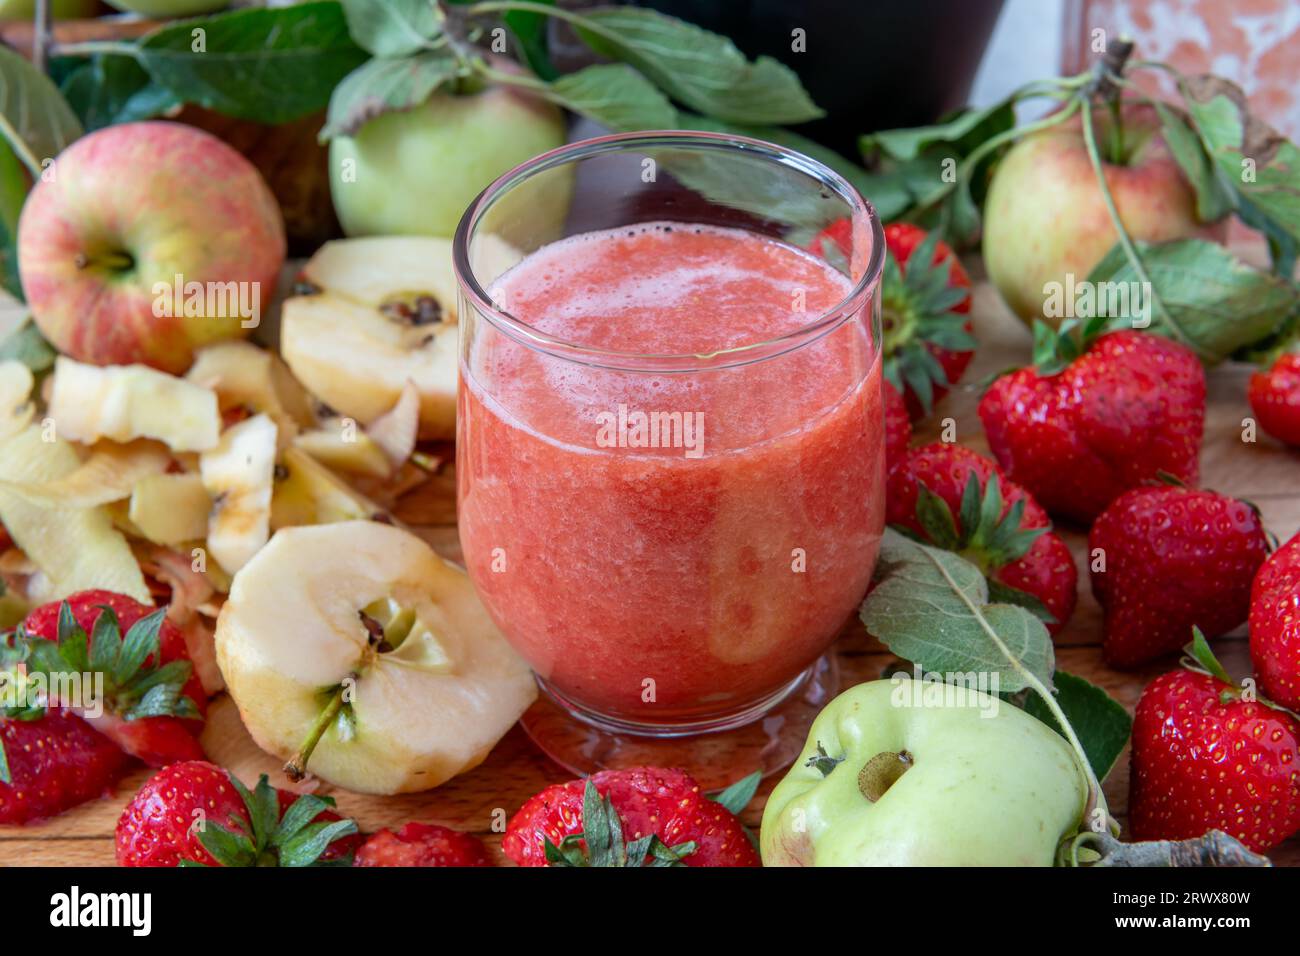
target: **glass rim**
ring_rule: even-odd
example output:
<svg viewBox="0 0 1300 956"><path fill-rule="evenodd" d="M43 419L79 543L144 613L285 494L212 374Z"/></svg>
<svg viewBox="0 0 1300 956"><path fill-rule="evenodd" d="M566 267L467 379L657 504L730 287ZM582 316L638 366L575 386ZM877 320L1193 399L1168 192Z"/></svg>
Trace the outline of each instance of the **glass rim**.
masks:
<svg viewBox="0 0 1300 956"><path fill-rule="evenodd" d="M472 306L497 329L523 345L563 359L599 368L626 371L694 371L743 365L784 354L822 337L862 310L883 272L886 250L882 223L873 205L850 182L826 164L798 151L766 141L741 135L687 130L656 130L612 134L573 142L543 153L496 178L476 197L461 218L452 241L453 270L459 287ZM769 339L701 353L646 353L600 348L570 341L544 333L495 305L475 274L469 258L469 241L479 221L499 195L539 173L601 154L630 151L637 148L689 147L704 150L739 151L791 167L829 187L850 207L849 217L866 216L871 236L870 255L862 276L836 305L823 311L798 328ZM873 335L874 351L879 352L879 336Z"/></svg>

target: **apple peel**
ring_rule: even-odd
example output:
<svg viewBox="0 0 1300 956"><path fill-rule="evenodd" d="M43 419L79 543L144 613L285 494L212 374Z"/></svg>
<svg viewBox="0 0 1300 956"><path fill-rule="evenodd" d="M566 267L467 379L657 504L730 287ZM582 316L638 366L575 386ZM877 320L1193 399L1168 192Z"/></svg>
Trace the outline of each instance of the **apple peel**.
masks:
<svg viewBox="0 0 1300 956"><path fill-rule="evenodd" d="M164 446L152 441L142 439L123 445L105 442L97 445L89 457L73 471L51 482L27 482L0 480L0 488L33 502L50 506L76 509L95 507L128 498L139 481L148 477L161 474L171 461L171 456Z"/></svg>

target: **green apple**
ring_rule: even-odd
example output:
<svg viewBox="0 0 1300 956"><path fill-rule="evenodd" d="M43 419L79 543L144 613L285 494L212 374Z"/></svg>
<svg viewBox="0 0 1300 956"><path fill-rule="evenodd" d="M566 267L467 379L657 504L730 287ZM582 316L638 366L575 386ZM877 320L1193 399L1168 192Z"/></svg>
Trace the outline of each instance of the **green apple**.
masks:
<svg viewBox="0 0 1300 956"><path fill-rule="evenodd" d="M92 17L96 14L98 5L97 0L52 0L52 14L55 19L76 19ZM0 20L29 19L34 16L36 0L0 0Z"/></svg>
<svg viewBox="0 0 1300 956"><path fill-rule="evenodd" d="M191 16L221 10L230 5L230 0L105 0L112 6L122 11L135 13L150 17L162 18Z"/></svg>
<svg viewBox="0 0 1300 956"><path fill-rule="evenodd" d="M18 226L19 272L26 300L43 335L64 354L95 365L144 364L177 374L188 368L196 348L215 341L246 336L271 300L285 256L286 240L279 206L256 168L225 142L197 128L176 123L151 121L109 126L79 138L63 151L27 197Z"/></svg>
<svg viewBox="0 0 1300 956"><path fill-rule="evenodd" d="M836 697L814 721L803 756L773 791L766 806L761 829L761 854L765 866L1051 866L1059 841L1079 828L1087 793L1084 775L1067 742L1046 725L1010 704L973 689L896 678L861 684Z"/></svg>
<svg viewBox="0 0 1300 956"><path fill-rule="evenodd" d="M990 185L985 206L982 250L988 276L1012 310L1028 323L1037 318L1058 326L1062 318L1044 314L1048 283L1067 284L1067 273L1080 283L1119 240L1085 146L1080 119L1076 116L1062 124L1023 138L1002 158ZM1196 196L1163 137L1158 113L1148 105L1128 105L1123 109L1119 139L1107 110L1093 110L1094 127L1107 183L1127 232L1136 240L1163 242L1192 236L1202 228L1196 217Z"/></svg>
<svg viewBox="0 0 1300 956"><path fill-rule="evenodd" d="M350 236L394 234L452 237L465 209L489 183L515 166L565 143L565 126L562 113L556 107L513 87L492 86L472 95L435 94L424 103L409 110L385 113L368 121L353 137L336 136L330 146L330 177L333 205L345 232Z"/></svg>

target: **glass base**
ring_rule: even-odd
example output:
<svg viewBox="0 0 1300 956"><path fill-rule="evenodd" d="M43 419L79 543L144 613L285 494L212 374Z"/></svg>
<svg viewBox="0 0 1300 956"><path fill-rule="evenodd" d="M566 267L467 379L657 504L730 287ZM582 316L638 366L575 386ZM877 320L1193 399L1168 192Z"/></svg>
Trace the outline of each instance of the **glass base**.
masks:
<svg viewBox="0 0 1300 956"><path fill-rule="evenodd" d="M720 720L668 727L615 722L583 712L539 678L542 694L519 721L532 740L548 757L580 777L600 770L647 766L680 768L693 775L705 791L715 792L758 770L766 777L785 769L801 754L811 724L819 712L841 690L838 662L833 649L779 691L742 712Z"/></svg>

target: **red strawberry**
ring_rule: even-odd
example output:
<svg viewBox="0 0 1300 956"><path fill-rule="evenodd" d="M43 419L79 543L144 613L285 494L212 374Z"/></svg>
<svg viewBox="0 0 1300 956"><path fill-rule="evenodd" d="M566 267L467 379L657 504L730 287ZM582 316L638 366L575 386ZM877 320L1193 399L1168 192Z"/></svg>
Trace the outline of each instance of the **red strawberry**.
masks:
<svg viewBox="0 0 1300 956"><path fill-rule="evenodd" d="M1136 840L1197 838L1212 829L1221 829L1258 853L1266 851L1300 830L1300 724L1290 715L1257 701L1248 703L1215 662L1215 676L1182 669L1159 677L1145 689L1137 707L1133 726L1129 809L1131 835ZM1203 652L1208 655L1208 646L1199 640Z"/></svg>
<svg viewBox="0 0 1300 956"><path fill-rule="evenodd" d="M441 826L411 822L395 832L389 829L382 830L368 837L356 854L354 865L361 867L483 867L492 865L484 845L476 837Z"/></svg>
<svg viewBox="0 0 1300 956"><path fill-rule="evenodd" d="M1202 366L1191 349L1150 333L1119 331L1099 336L1067 364L1060 360L1012 372L995 381L980 402L979 413L994 455L1010 477L1025 487L1050 513L1087 523L1118 495L1165 472L1192 486L1196 483L1205 409L1205 380Z"/></svg>
<svg viewBox="0 0 1300 956"><path fill-rule="evenodd" d="M251 793L229 772L203 760L171 764L145 783L124 811L116 827L117 862L124 867L166 867L188 864L229 867L274 865L285 866L349 865L359 840L355 823L330 810L334 801L313 795L299 795L272 789L265 774Z"/></svg>
<svg viewBox="0 0 1300 956"><path fill-rule="evenodd" d="M882 384L883 406L885 430L885 450L886 470L891 469L906 456L912 435L912 425L904 402L900 394L893 384L886 379Z"/></svg>
<svg viewBox="0 0 1300 956"><path fill-rule="evenodd" d="M1263 692L1274 701L1293 710L1300 709L1300 533L1267 558L1256 575L1252 586L1249 617L1251 657Z"/></svg>
<svg viewBox="0 0 1300 956"><path fill-rule="evenodd" d="M1249 402L1260 428L1266 433L1287 444L1300 446L1300 353L1283 353L1267 371L1257 372L1251 375L1248 391Z"/></svg>
<svg viewBox="0 0 1300 956"><path fill-rule="evenodd" d="M913 224L895 223L883 228L888 255L880 291L886 375L902 393L908 410L913 419L928 415L933 405L963 375L978 344L971 334L969 276L950 246ZM840 220L821 232L809 246L816 255L851 255L850 221ZM918 248L924 251L909 268L909 262Z"/></svg>
<svg viewBox="0 0 1300 956"><path fill-rule="evenodd" d="M1052 531L1048 515L1024 489L1007 479L995 463L960 445L935 443L912 450L889 474L886 496L887 522L907 530L932 545L957 552L979 566L989 579L994 600L1022 604L1040 613L1052 633L1060 632L1076 608L1077 570L1066 543Z"/></svg>
<svg viewBox="0 0 1300 956"><path fill-rule="evenodd" d="M84 721L64 710L52 710L30 720L19 717L0 717L0 782L0 802L0 825L24 824L59 814L79 804L106 794L129 762L129 758L104 736L91 729Z"/></svg>
<svg viewBox="0 0 1300 956"><path fill-rule="evenodd" d="M738 784L715 801L703 796L696 781L680 769L636 768L625 770L599 772L588 778L549 787L529 799L510 821L501 847L508 857L521 866L609 866L674 865L728 867L760 865L758 854L740 821L730 809L747 802L757 783L757 774ZM743 788L748 792L733 802L730 797Z"/></svg>
<svg viewBox="0 0 1300 956"><path fill-rule="evenodd" d="M1249 504L1214 492L1167 485L1134 489L1115 499L1097 519L1089 536L1092 590L1105 615L1103 654L1109 665L1127 669L1185 646L1194 625L1212 639L1245 622L1249 611L1251 581L1268 553L1268 541L1257 511Z"/></svg>
<svg viewBox="0 0 1300 956"><path fill-rule="evenodd" d="M128 753L151 765L161 766L181 760L202 759L204 755L195 735L201 729L207 698L187 656L185 641L180 631L160 616L164 611L141 604L128 596L102 590L87 590L34 609L21 625L21 638L31 652L26 666L49 675L103 673L106 697L102 714L92 715L77 701L76 712ZM101 621L107 607L112 615Z"/></svg>

